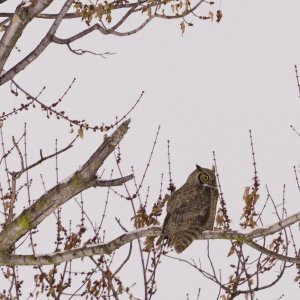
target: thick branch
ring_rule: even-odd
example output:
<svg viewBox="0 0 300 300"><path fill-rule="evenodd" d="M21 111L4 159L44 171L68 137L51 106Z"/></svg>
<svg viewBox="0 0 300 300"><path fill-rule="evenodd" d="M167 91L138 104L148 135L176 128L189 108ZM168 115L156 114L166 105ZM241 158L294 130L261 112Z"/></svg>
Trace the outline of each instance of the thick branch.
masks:
<svg viewBox="0 0 300 300"><path fill-rule="evenodd" d="M124 245L131 242L136 239L148 236L157 236L161 234L161 226L151 226L146 228L142 228L122 235L115 239L109 242L96 245L86 246L63 252L57 253L52 253L45 255L0 255L0 265L41 265L58 264L63 262L72 260L77 258L81 258L95 255L110 254Z"/></svg>
<svg viewBox="0 0 300 300"><path fill-rule="evenodd" d="M39 265L56 264L71 260L88 256L103 254L109 254L118 249L124 245L142 237L159 236L161 235L161 226L149 226L126 233L109 242L91 246L86 246L68 251L57 253L52 253L44 255L10 255L8 254L0 255L0 265ZM294 263L300 263L300 257L291 257L273 252L251 240L255 231L255 238L270 235L281 230L285 227L289 226L297 222L300 217L300 213L298 213L266 228L260 228L245 233L245 231L240 232L231 230L213 231L205 231L198 239L218 239L237 240L244 243L268 256L284 261ZM257 234L261 231L261 235Z"/></svg>
<svg viewBox="0 0 300 300"><path fill-rule="evenodd" d="M287 227L292 225L299 221L300 221L300 212L297 213L275 223L271 225L263 227L250 230L243 230L239 231L231 230L224 230L204 231L198 239L224 239L237 240L243 242L246 240L254 240L252 239L268 236L280 231Z"/></svg>
<svg viewBox="0 0 300 300"><path fill-rule="evenodd" d="M53 253L42 255L12 255L5 253L0 256L0 265L7 265L11 266L16 265L39 265L56 264L72 260L78 258L82 258L88 256L105 254L109 254L118 249L122 246L135 240L144 237L153 237L160 236L162 231L160 226L149 226L126 233L109 242L96 245L86 246L63 252L57 253ZM239 232L230 230L210 231L205 231L198 239L218 239L237 240L244 243L268 256L273 257L276 259L293 263L300 263L300 257L291 257L273 252L251 240L255 231L255 238L262 237L273 234L281 230L285 227L289 226L297 222L300 217L300 213L298 213L268 227L252 230L247 232L243 231ZM257 234L261 231L261 235Z"/></svg>
<svg viewBox="0 0 300 300"><path fill-rule="evenodd" d="M96 173L105 160L120 142L128 130L130 121L130 118L121 124L110 137L106 138L100 146L84 165L80 168L71 176L58 184L42 196L32 205L23 211L19 216L6 226L0 234L0 253L7 252L9 251L16 241L29 231L38 225L49 215L59 207L77 194L90 187L95 183Z"/></svg>
<svg viewBox="0 0 300 300"><path fill-rule="evenodd" d="M266 226L262 228L255 229L250 233L249 231L249 238L253 239L258 237L270 235L275 233L297 222L298 221L300 221L300 213L296 213L296 214L290 216L280 221L269 226Z"/></svg>

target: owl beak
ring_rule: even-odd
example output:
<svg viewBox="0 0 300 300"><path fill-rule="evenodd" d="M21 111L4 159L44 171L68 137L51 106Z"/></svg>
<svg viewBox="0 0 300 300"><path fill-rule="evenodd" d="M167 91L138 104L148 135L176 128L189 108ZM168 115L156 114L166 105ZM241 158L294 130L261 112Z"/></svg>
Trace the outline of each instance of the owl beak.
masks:
<svg viewBox="0 0 300 300"><path fill-rule="evenodd" d="M205 184L201 185L204 187L208 187L217 191L218 191L218 188L217 187L210 184Z"/></svg>

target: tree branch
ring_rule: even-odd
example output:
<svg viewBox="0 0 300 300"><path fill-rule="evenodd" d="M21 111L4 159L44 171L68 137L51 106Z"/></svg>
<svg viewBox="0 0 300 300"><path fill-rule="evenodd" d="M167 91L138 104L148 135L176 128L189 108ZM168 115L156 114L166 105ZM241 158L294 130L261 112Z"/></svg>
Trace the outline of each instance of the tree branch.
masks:
<svg viewBox="0 0 300 300"><path fill-rule="evenodd" d="M60 12L47 33L38 46L29 54L22 60L13 67L8 71L3 74L0 78L0 86L9 80L10 80L17 74L24 69L42 53L52 41L52 37L53 37L62 21L65 14L66 14L73 2L73 0L67 0L63 6ZM15 25L10 25L20 21L14 21L14 19L20 20L20 18L18 15L14 16L4 35L2 39L5 44L0 48L0 67L0 71L3 70L4 65L12 49L19 38L25 27L32 19L36 15L41 11L47 7L53 0L41 0L37 3L44 2L50 3L46 7L42 6L42 10L34 9L34 12L27 16L27 13L23 18L23 23L21 22L17 28L14 28ZM22 12L26 9L30 11L31 7L21 8ZM32 10L38 6L37 4L33 6ZM13 29L8 30L11 26ZM3 47L2 53L1 51ZM10 39L11 41L7 40Z"/></svg>
<svg viewBox="0 0 300 300"><path fill-rule="evenodd" d="M11 266L16 265L41 265L58 264L63 262L72 260L78 258L82 258L88 256L107 254L110 254L124 245L131 242L136 239L148 236L157 236L161 234L161 226L151 226L146 228L142 228L131 232L126 233L113 240L109 242L90 246L86 246L67 251L62 252L58 253L52 253L44 255L0 255L0 265L7 265Z"/></svg>
<svg viewBox="0 0 300 300"><path fill-rule="evenodd" d="M133 241L133 240L145 237L156 237L161 235L162 231L161 226L148 226L124 234L109 242L95 245L89 245L58 253L53 253L42 255L17 255L0 252L0 265L6 265L10 266L19 265L36 265L57 264L79 258L96 255L106 254L110 254L124 245ZM253 234L256 238L271 235L297 222L300 218L300 212L279 222L275 223L268 227L247 231L243 230L239 232L231 230L213 231L204 231L198 239L218 239L237 240L265 254L266 255L282 261L300 264L300 257L292 257L279 254L269 250L253 241ZM258 234L260 231L261 235Z"/></svg>
<svg viewBox="0 0 300 300"><path fill-rule="evenodd" d="M239 231L235 230L224 230L204 231L198 239L224 239L237 240L244 243L244 240L254 240L252 239L268 236L273 234L285 228L294 224L300 220L300 212L297 213L279 221L271 225L253 229L251 230L243 230Z"/></svg>
<svg viewBox="0 0 300 300"><path fill-rule="evenodd" d="M137 1L133 3L111 3L111 10L124 9L128 9L126 13L110 28L106 28L104 24L101 25L98 23L78 33L71 37L63 39L54 36L63 19L82 17L84 21L84 9L75 13L67 13L74 0L66 0L61 10L58 14L40 14L54 0L38 0L33 4L27 7L22 3L17 7L16 12L12 15L9 13L0 13L0 16L10 17L10 23L6 29L0 44L0 74L3 74L0 78L0 85L1 85L12 79L18 73L23 70L32 62L47 48L50 43L54 42L58 44L65 44L69 46L69 44L96 30L100 31L104 35L112 34L118 36L126 36L134 34L141 30L154 18L176 19L183 18L196 10L205 0L199 0L192 8L190 4L184 9L182 13L177 12L172 15L158 14L162 4L166 5L167 3L156 1L149 3L145 0ZM6 72L2 70L11 52L26 26L34 18L44 18L48 19L55 18L51 28L36 48L22 60ZM149 13L148 18L135 29L123 32L117 30L131 15L141 11L144 13L147 9L152 7L156 8L153 14ZM92 18L96 17L92 14Z"/></svg>
<svg viewBox="0 0 300 300"><path fill-rule="evenodd" d="M103 180L97 179L92 182L91 183L90 187L106 187L115 186L119 186L132 179L133 179L134 176L132 174L127 176L115 179L109 180Z"/></svg>
<svg viewBox="0 0 300 300"><path fill-rule="evenodd" d="M53 42L59 44L68 44L73 42L83 37L96 30L107 36L110 32L98 23L97 23L86 29L68 38L64 38L64 39L53 36Z"/></svg>
<svg viewBox="0 0 300 300"><path fill-rule="evenodd" d="M50 5L54 0L38 0L35 5L28 7L23 7L22 4L18 5L15 12L11 18L10 23L6 29L1 39L0 46L0 74L13 48L15 47L16 43L22 34L24 29L31 20L37 15Z"/></svg>
<svg viewBox="0 0 300 300"><path fill-rule="evenodd" d="M296 213L284 219L280 220L280 221L269 226L267 226L260 228L255 229L250 232L252 233L249 233L249 238L253 239L258 237L265 236L272 234L281 230L297 222L298 221L300 221L300 213Z"/></svg>
<svg viewBox="0 0 300 300"><path fill-rule="evenodd" d="M67 201L77 194L90 187L94 182L96 177L96 173L105 160L113 151L123 138L129 128L130 118L121 124L110 137L107 137L101 145L87 161L87 162L68 178L59 183L39 198L36 202L26 209L24 209L22 213L6 226L0 234L0 253L9 252L16 241L29 231L41 223L44 219Z"/></svg>

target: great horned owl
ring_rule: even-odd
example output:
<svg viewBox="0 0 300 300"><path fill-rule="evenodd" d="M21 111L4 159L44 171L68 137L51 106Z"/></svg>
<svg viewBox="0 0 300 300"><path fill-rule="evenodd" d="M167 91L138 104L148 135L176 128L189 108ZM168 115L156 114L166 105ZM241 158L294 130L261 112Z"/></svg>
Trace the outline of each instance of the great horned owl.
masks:
<svg viewBox="0 0 300 300"><path fill-rule="evenodd" d="M167 244L174 247L177 253L181 253L183 251L205 230L212 230L215 218L218 193L216 182L215 171L214 167L210 170L196 165L196 169L189 176L185 184L172 194L171 194L167 204L167 214L163 225L162 234L156 243L159 244L165 239L167 239Z"/></svg>

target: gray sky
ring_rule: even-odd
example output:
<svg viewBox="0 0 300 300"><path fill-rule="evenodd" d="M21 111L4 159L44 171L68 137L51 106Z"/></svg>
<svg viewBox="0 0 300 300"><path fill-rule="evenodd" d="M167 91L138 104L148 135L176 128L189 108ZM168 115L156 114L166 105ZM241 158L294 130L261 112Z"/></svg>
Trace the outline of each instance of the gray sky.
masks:
<svg viewBox="0 0 300 300"><path fill-rule="evenodd" d="M75 56L62 46L52 46L35 62L15 78L30 91L37 94L43 86L47 86L43 99L54 102L65 90L75 76L77 81L61 105L72 117L89 120L90 124L113 123L116 115L121 116L132 106L144 89L145 95L132 114L131 128L122 145L124 173L130 173L131 164L135 168L137 175L141 176L146 165L158 125L162 125L159 140L145 186L151 185L150 199L156 200L159 192L160 173L165 173L165 187L167 183L167 157L166 140L171 139L171 150L173 179L177 187L183 184L188 174L193 170L195 163L207 167L212 166L212 150L216 151L221 180L234 228L238 227L244 187L250 184L253 174L248 130L252 129L261 186L261 204L265 199L265 185L268 185L275 200L280 204L283 184L287 184L286 204L289 215L300 210L299 198L293 173L294 164L299 169L299 139L289 127L292 123L299 130L300 105L294 69L294 65L300 62L299 18L300 2L296 0L274 0L256 1L222 0L223 19L220 24L194 20L182 38L179 26L180 21L154 21L138 34L124 38L92 34L73 46L100 52L116 52L116 54L103 59L89 55ZM202 289L202 299L215 299L217 293L216 286L208 282L200 275L183 265L166 259L159 270L159 291L154 299L185 299L185 294L190 292L190 299L196 299L198 287ZM53 148L56 136L62 146L73 137L68 132L68 124L45 119L39 111L33 111L8 120L4 128L7 137L22 131L24 119L28 124L31 153L29 157L32 161L38 157L39 148ZM60 180L69 175L92 153L102 140L101 134L87 133L71 152L63 156L60 162ZM33 40L39 40L48 26L46 22L38 28L33 23L18 45L20 52L15 51L10 63L14 63L32 49ZM276 299L284 293L286 299L292 299L300 291L292 279L296 275L294 268L287 277L267 294L269 299ZM111 214L116 214L126 224L130 223L130 207L121 199L112 197L109 207ZM216 269L223 268L222 263L229 249L229 242L212 241L211 245L216 262ZM55 182L53 162L39 169L36 174L37 182L33 193L37 196L43 191L38 179L39 171L44 173L50 188ZM206 242L196 241L181 257L205 260ZM85 199L92 215L95 202L103 201L104 193L93 191L85 194ZM18 103L19 99L9 95L5 87L0 90L0 98ZM73 23L67 21L61 36L68 35L75 31ZM277 221L270 206L266 218L266 224ZM113 228L106 236L113 239L121 230ZM128 285L140 279L127 274L126 279ZM131 270L140 271L138 257ZM109 177L112 164L108 163L105 176ZM257 297L262 300L266 294L261 293ZM210 9L203 6L203 15ZM102 207L98 207L99 215Z"/></svg>

